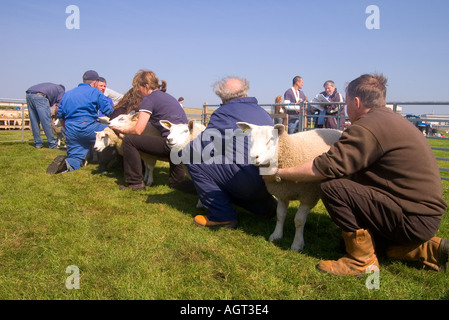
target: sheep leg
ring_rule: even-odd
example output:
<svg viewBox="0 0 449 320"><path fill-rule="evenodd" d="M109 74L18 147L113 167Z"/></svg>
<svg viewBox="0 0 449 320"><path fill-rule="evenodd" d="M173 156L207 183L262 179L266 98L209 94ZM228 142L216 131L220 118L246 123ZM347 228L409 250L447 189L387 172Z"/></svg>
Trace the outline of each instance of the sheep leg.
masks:
<svg viewBox="0 0 449 320"><path fill-rule="evenodd" d="M200 199L198 199L196 206L196 208L200 209L201 208L205 208Z"/></svg>
<svg viewBox="0 0 449 320"><path fill-rule="evenodd" d="M310 211L313 206L301 203L295 216L294 220L296 229L295 236L293 242L291 246L291 250L298 251L299 251L303 250L304 246L304 228L307 218L308 215Z"/></svg>
<svg viewBox="0 0 449 320"><path fill-rule="evenodd" d="M151 186L154 180L153 177L154 166L151 165L146 162L144 162L145 166L144 181L147 186Z"/></svg>
<svg viewBox="0 0 449 320"><path fill-rule="evenodd" d="M269 241L273 241L277 240L282 239L283 235L283 229L289 203L289 201L286 201L278 199L278 203L276 212L277 214L277 221L276 226L274 232L270 235L269 240Z"/></svg>

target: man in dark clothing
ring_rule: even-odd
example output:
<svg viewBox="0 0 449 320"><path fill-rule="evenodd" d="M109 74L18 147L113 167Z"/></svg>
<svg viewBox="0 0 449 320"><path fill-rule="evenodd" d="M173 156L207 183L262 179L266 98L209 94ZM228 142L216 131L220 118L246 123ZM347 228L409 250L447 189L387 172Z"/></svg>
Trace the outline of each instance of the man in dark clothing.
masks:
<svg viewBox="0 0 449 320"><path fill-rule="evenodd" d="M428 143L421 133L410 122L386 107L386 78L379 75L363 75L349 83L346 94L347 110L352 124L344 131L340 140L332 146L328 152L301 166L279 170L277 174L281 179L297 181L328 180L321 184L322 200L334 222L341 228L346 247L347 256L335 261L323 261L316 267L320 270L329 273L343 275L364 274L368 268L379 266L374 247L374 238L387 245L387 256L403 260L419 261L435 270L446 270L448 263L449 241L435 237L447 205L442 196L443 192L438 166L434 155Z"/></svg>
<svg viewBox="0 0 449 320"><path fill-rule="evenodd" d="M29 112L31 126L36 149L37 148L42 148L43 142L40 133L40 125L41 125L49 143L49 148L53 149L58 148L58 142L55 136L52 126L51 111L51 107L58 107L63 97L65 90L64 86L46 82L30 87L26 92L26 99Z"/></svg>
<svg viewBox="0 0 449 320"><path fill-rule="evenodd" d="M190 144L195 154L199 154L207 157L210 153L214 153L211 159L202 159L201 163L186 164L195 186L202 204L211 212L207 216L199 215L195 217L194 221L198 226L213 227L222 226L233 228L237 226L237 214L232 205L235 204L255 214L268 216L276 211L277 201L268 192L259 172L259 168L244 160L244 155L248 153L248 140L235 137L234 132L237 128L236 122L243 121L259 125L273 125L273 121L270 115L257 104L256 98L246 96L250 86L246 79L236 78L226 78L215 84L215 92L221 99L223 103L212 115L206 130ZM212 144L211 137L212 135L214 145L223 149L210 152Z"/></svg>

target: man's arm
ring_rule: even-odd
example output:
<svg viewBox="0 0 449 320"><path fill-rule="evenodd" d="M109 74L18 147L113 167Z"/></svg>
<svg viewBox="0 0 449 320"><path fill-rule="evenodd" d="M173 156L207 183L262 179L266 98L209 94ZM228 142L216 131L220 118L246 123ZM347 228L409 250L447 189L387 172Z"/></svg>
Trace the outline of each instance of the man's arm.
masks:
<svg viewBox="0 0 449 320"><path fill-rule="evenodd" d="M268 176L263 176L263 179L267 182L275 182L276 178L280 181L284 180L298 182L309 182L323 180L326 178L314 167L313 160L299 166L288 168L284 168L278 169L277 174Z"/></svg>

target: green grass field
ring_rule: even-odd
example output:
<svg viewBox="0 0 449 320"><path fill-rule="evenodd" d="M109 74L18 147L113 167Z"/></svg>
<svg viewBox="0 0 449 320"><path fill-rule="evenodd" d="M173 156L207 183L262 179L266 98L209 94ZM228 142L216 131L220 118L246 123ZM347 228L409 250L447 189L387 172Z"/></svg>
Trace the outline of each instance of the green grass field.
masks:
<svg viewBox="0 0 449 320"><path fill-rule="evenodd" d="M45 169L57 155L64 154L65 150L34 149L30 143L2 143L0 150L0 299L76 300L81 299L121 300L125 299L174 300L428 300L449 299L449 274L440 273L418 269L415 265L384 259L380 259L379 289L366 287L371 275L359 278L330 276L316 271L315 266L321 259L336 259L344 254L339 229L334 225L321 202L311 211L305 229L306 248L301 253L289 251L294 233L293 219L298 202L291 203L282 241L272 243L267 240L275 225L275 220L261 220L241 210L239 228L235 230L212 230L196 227L192 221L194 215L207 212L195 208L196 196L169 189L167 185L168 167L166 163L159 163L155 171L155 185L145 191L119 191L118 183L122 182L123 174L120 168L106 175L96 173L97 165L91 164L75 172L57 175L46 175ZM449 239L449 217L445 215L438 235ZM75 285L73 269L68 266L75 266L79 273L79 288L68 289ZM449 202L449 183L444 181L445 200Z"/></svg>

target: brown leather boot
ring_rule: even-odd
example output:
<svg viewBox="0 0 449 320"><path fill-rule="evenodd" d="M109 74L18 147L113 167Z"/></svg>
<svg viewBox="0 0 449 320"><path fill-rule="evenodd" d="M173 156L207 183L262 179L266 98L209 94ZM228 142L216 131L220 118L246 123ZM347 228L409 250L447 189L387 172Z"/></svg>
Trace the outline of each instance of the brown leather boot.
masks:
<svg viewBox="0 0 449 320"><path fill-rule="evenodd" d="M363 275L368 267L373 266L379 267L378 260L375 252L373 239L368 231L364 229L360 229L354 232L342 232L347 254L343 257L336 261L321 261L317 266L318 270L332 274L341 275Z"/></svg>
<svg viewBox="0 0 449 320"><path fill-rule="evenodd" d="M449 263L449 241L438 237L434 237L421 245L397 246L392 246L388 247L386 253L387 257L401 260L417 262L421 263L426 267L436 271L446 271Z"/></svg>

